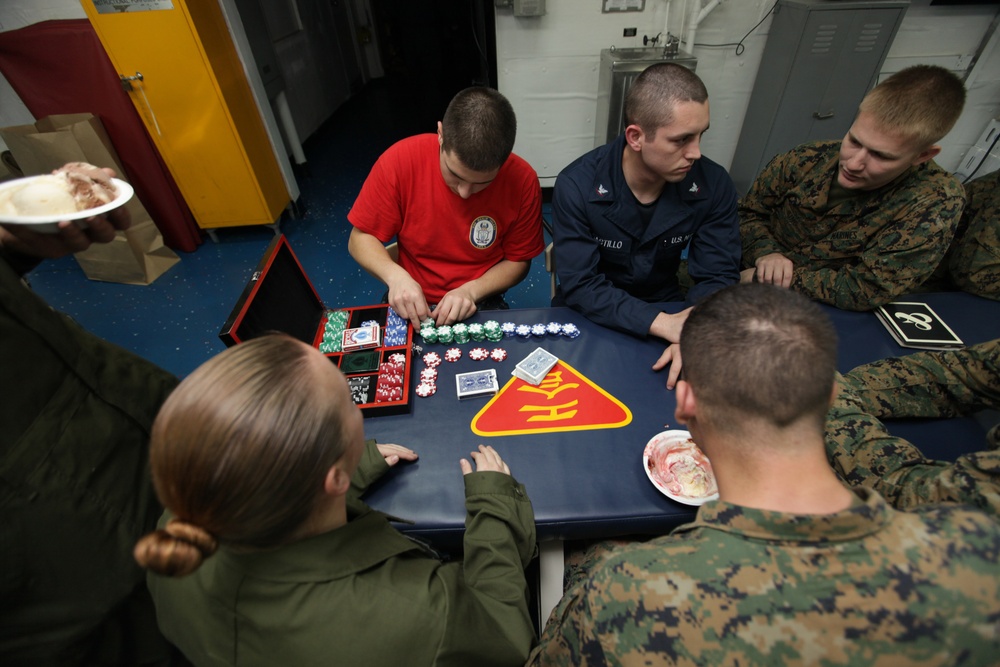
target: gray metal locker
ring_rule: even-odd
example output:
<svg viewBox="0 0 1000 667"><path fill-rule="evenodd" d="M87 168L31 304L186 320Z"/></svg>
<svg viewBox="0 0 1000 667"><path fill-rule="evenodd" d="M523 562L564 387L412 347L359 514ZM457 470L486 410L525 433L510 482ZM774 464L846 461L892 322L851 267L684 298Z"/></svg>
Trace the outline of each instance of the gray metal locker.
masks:
<svg viewBox="0 0 1000 667"><path fill-rule="evenodd" d="M738 192L744 194L762 168L776 155L807 141L841 139L853 122L859 103L876 82L880 69L910 0L837 1L823 0L779 0L730 170Z"/></svg>

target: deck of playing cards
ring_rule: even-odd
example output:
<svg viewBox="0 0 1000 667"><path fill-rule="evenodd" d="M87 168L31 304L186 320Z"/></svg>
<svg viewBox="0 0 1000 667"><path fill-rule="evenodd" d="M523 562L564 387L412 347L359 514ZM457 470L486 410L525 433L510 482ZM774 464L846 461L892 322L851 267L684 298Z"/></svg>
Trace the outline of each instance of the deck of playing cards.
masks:
<svg viewBox="0 0 1000 667"><path fill-rule="evenodd" d="M512 374L528 383L536 386L540 384L548 373L555 365L559 360L556 356L541 348L537 348L524 359L516 364L515 368Z"/></svg>
<svg viewBox="0 0 1000 667"><path fill-rule="evenodd" d="M483 370L456 374L456 386L458 399L462 399L485 395L495 395L499 390L497 375L495 369Z"/></svg>
<svg viewBox="0 0 1000 667"><path fill-rule="evenodd" d="M894 302L880 307L874 312L898 344L904 347L933 350L951 349L963 347L963 342L926 303L916 302Z"/></svg>

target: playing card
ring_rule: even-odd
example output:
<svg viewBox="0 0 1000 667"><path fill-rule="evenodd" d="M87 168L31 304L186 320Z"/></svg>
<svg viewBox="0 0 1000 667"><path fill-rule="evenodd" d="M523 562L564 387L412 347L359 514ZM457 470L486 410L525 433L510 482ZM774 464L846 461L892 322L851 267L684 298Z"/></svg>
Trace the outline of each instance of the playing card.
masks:
<svg viewBox="0 0 1000 667"><path fill-rule="evenodd" d="M536 385L540 384L544 378L559 360L552 354L542 348L537 348L534 351L516 365L512 374L531 384Z"/></svg>
<svg viewBox="0 0 1000 667"><path fill-rule="evenodd" d="M460 399L476 396L496 393L499 389L495 368L486 370L455 374L457 394Z"/></svg>

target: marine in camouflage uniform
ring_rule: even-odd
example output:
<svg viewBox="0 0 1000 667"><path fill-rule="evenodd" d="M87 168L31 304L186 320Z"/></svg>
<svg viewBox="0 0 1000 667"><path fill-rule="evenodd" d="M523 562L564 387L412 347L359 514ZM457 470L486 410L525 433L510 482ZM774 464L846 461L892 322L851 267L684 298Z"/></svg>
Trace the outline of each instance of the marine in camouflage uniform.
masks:
<svg viewBox="0 0 1000 667"><path fill-rule="evenodd" d="M528 665L566 665L735 664L743 665L884 664L933 665L958 663L973 665L996 664L1000 649L1000 526L981 513L954 506L934 506L907 513L894 510L877 493L861 488L852 507L828 516L798 515L751 509L715 500L701 507L695 520L667 536L615 549L597 565L589 578L571 587L553 613Z"/></svg>
<svg viewBox="0 0 1000 667"><path fill-rule="evenodd" d="M999 339L960 350L916 353L902 357L885 359L858 367L843 377L838 398L828 415L826 438L827 455L835 470L849 485L873 487L895 507L906 509L933 502L958 502L976 506L996 516L1000 515L1000 451L994 441L988 450L959 456L954 463L927 459L913 444L889 434L878 417L914 417L947 418L971 414L983 409L1000 407L1000 343Z"/></svg>
<svg viewBox="0 0 1000 667"><path fill-rule="evenodd" d="M1000 301L1000 169L974 181L966 186L968 202L956 235L945 261L950 279L961 290Z"/></svg>
<svg viewBox="0 0 1000 667"><path fill-rule="evenodd" d="M846 191L836 183L839 161L840 141L804 144L771 160L739 205L743 249L742 268L753 268L758 257L779 252L795 264L791 288L816 300L847 310L872 310L921 285L937 268L952 240L966 200L961 183L931 161L912 167L892 182L873 191Z"/></svg>

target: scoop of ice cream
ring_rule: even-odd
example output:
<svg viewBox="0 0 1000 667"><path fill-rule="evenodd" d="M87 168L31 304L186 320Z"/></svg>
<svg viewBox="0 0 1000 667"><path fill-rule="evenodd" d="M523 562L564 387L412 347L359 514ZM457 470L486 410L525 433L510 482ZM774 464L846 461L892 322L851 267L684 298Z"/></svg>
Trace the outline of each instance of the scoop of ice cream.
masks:
<svg viewBox="0 0 1000 667"><path fill-rule="evenodd" d="M81 162L69 163L54 171L52 175L65 176L70 192L77 202L77 210L84 210L97 207L112 201L117 197L117 189L113 182L104 170L90 164Z"/></svg>
<svg viewBox="0 0 1000 667"><path fill-rule="evenodd" d="M117 195L117 189L110 177L101 169L86 163L69 163L47 175L26 179L23 184L5 189L0 194L0 212L8 215L29 216L55 216L74 213L94 208L113 201Z"/></svg>
<svg viewBox="0 0 1000 667"><path fill-rule="evenodd" d="M78 210L76 200L68 190L65 178L57 176L42 176L31 181L9 193L9 207L5 207L9 213L28 216L57 215L74 213Z"/></svg>

